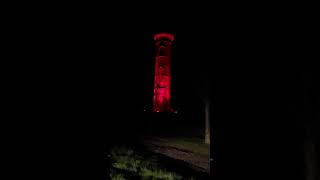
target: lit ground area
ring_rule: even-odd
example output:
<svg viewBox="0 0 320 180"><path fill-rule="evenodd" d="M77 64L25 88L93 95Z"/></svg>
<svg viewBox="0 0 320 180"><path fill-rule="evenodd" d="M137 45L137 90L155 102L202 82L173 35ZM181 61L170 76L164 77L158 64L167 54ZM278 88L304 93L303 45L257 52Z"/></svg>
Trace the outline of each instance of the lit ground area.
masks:
<svg viewBox="0 0 320 180"><path fill-rule="evenodd" d="M133 146L116 146L111 149L111 179L165 179L169 180L182 179L197 179L204 180L209 178L209 145L204 144L202 139L198 138L176 138L153 137L149 136L142 139L141 144Z"/></svg>
<svg viewBox="0 0 320 180"><path fill-rule="evenodd" d="M170 180L181 179L195 179L193 178L183 177L183 176L173 171L168 169L161 165L157 157L158 156L150 155L150 154L146 156L146 154L143 155L132 149L127 147L114 147L111 152L111 179L115 180L132 179L166 179Z"/></svg>
<svg viewBox="0 0 320 180"><path fill-rule="evenodd" d="M209 173L210 168L209 164L210 154L210 145L203 143L204 140L199 138L188 138L180 137L182 138L174 137L176 138L153 137L146 137L143 142L148 148L150 150L156 153L159 153L172 158L186 162L190 167L198 171Z"/></svg>

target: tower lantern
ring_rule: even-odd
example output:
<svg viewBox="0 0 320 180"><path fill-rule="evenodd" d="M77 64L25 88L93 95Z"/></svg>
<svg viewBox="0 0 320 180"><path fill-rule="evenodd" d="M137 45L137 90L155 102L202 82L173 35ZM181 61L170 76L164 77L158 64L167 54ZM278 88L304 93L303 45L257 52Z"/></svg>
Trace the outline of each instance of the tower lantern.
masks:
<svg viewBox="0 0 320 180"><path fill-rule="evenodd" d="M155 66L154 85L153 108L153 112L172 112L171 103L170 105L171 91L170 87L171 81L171 59L172 41L174 40L174 36L170 34L166 33L159 33L154 36L155 43L156 49Z"/></svg>

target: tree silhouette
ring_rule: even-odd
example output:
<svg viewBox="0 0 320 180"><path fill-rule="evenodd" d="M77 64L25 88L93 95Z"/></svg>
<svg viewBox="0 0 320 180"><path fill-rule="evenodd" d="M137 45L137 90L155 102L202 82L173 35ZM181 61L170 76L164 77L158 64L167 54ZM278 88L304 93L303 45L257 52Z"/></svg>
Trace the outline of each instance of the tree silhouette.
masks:
<svg viewBox="0 0 320 180"><path fill-rule="evenodd" d="M204 105L205 121L205 129L204 133L205 137L205 142L206 144L210 144L210 107L212 103L210 93L212 89L211 87L211 83L210 79L209 72L206 68L207 67L200 67L198 72L195 76L195 86L196 92Z"/></svg>

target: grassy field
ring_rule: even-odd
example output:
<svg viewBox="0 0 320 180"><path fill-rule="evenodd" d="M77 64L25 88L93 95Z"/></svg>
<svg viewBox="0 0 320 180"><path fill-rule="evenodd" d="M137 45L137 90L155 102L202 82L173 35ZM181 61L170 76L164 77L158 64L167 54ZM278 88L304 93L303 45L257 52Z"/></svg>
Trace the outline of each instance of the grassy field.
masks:
<svg viewBox="0 0 320 180"><path fill-rule="evenodd" d="M159 163L158 165L157 157L148 157L142 156L138 154L132 149L124 147L115 147L111 149L111 162L112 160L111 169L111 179L115 180L134 179L132 178L145 179L152 179L175 180L181 180L179 179L191 180L195 178L189 177L184 177L174 172L169 171L163 167Z"/></svg>

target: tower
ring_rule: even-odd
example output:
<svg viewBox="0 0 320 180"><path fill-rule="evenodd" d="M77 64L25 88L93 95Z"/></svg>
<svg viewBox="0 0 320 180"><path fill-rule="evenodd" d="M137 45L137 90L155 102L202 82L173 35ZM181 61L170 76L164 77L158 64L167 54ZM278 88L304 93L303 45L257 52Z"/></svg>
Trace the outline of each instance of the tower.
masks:
<svg viewBox="0 0 320 180"><path fill-rule="evenodd" d="M170 87L171 81L171 57L172 41L174 40L174 36L170 34L166 33L159 33L154 36L155 43L156 49L155 66L154 85L153 108L153 112L172 112L172 110L170 102L171 91Z"/></svg>

